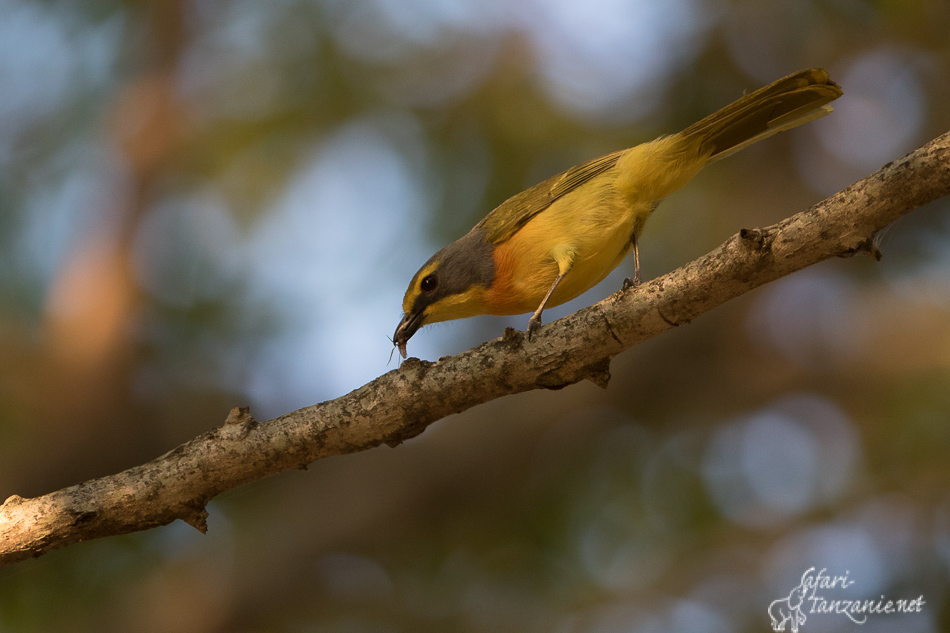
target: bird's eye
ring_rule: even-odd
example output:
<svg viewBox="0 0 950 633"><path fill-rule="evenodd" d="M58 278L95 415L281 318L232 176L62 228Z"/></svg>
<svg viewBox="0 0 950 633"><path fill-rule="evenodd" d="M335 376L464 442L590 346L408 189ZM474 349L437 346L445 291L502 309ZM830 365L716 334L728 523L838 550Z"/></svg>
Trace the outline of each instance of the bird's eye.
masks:
<svg viewBox="0 0 950 633"><path fill-rule="evenodd" d="M420 283L420 287L423 292L430 293L434 291L437 287L438 283L436 276L431 274L423 278Z"/></svg>

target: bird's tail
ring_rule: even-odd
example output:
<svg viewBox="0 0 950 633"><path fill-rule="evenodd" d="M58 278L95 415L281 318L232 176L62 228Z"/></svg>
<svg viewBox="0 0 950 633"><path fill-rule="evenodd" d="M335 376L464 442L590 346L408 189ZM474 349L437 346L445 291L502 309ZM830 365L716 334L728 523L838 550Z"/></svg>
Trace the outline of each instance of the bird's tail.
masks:
<svg viewBox="0 0 950 633"><path fill-rule="evenodd" d="M827 72L822 69L808 69L797 72L750 93L694 124L681 132L680 137L700 140L702 154L708 152L710 162L726 157L752 144L781 131L793 128L831 113L833 108L828 104L843 94L841 88L831 80Z"/></svg>

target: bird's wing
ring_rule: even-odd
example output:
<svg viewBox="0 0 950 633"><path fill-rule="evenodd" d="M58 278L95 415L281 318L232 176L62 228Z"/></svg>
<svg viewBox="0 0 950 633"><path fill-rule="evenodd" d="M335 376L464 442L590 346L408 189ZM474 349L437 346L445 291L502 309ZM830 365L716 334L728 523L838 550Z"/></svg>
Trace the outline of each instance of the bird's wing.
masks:
<svg viewBox="0 0 950 633"><path fill-rule="evenodd" d="M540 183L510 198L483 218L476 227L484 230L488 241L494 244L505 242L532 218L546 209L555 201L600 174L612 168L626 150L620 150L571 168Z"/></svg>

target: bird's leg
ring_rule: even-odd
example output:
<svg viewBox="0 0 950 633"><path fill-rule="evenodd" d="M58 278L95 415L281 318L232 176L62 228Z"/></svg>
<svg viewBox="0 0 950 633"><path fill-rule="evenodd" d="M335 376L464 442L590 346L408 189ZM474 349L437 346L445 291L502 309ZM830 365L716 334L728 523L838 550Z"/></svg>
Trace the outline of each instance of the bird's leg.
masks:
<svg viewBox="0 0 950 633"><path fill-rule="evenodd" d="M561 244L552 250L552 254L554 261L558 266L559 274L555 279L538 307L529 320L528 332L528 339L530 342L533 332L539 328L541 324L541 316L542 312L563 278L572 270L573 266L575 253L573 247L569 244Z"/></svg>
<svg viewBox="0 0 950 633"><path fill-rule="evenodd" d="M550 298L561 281L569 271L566 271L559 274L536 310L529 319L529 324L527 332L529 342L531 339L532 335L541 325L541 316L542 312Z"/></svg>
<svg viewBox="0 0 950 633"><path fill-rule="evenodd" d="M638 287L641 283L641 278L638 249L638 238L636 230L631 237L632 249L634 257L635 271L634 279L626 278L623 284L623 289L625 290L631 287Z"/></svg>

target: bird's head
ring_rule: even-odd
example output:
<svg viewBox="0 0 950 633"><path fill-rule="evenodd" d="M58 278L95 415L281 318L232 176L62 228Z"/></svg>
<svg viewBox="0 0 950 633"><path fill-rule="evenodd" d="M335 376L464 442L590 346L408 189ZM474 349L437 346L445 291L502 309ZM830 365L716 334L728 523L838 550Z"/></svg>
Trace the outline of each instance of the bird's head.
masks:
<svg viewBox="0 0 950 633"><path fill-rule="evenodd" d="M430 323L469 317L486 313L484 295L495 279L494 245L486 240L484 231L477 228L440 250L427 261L413 277L405 294L403 304L404 315L393 336L393 341L402 356L406 358L406 344L419 328Z"/></svg>

